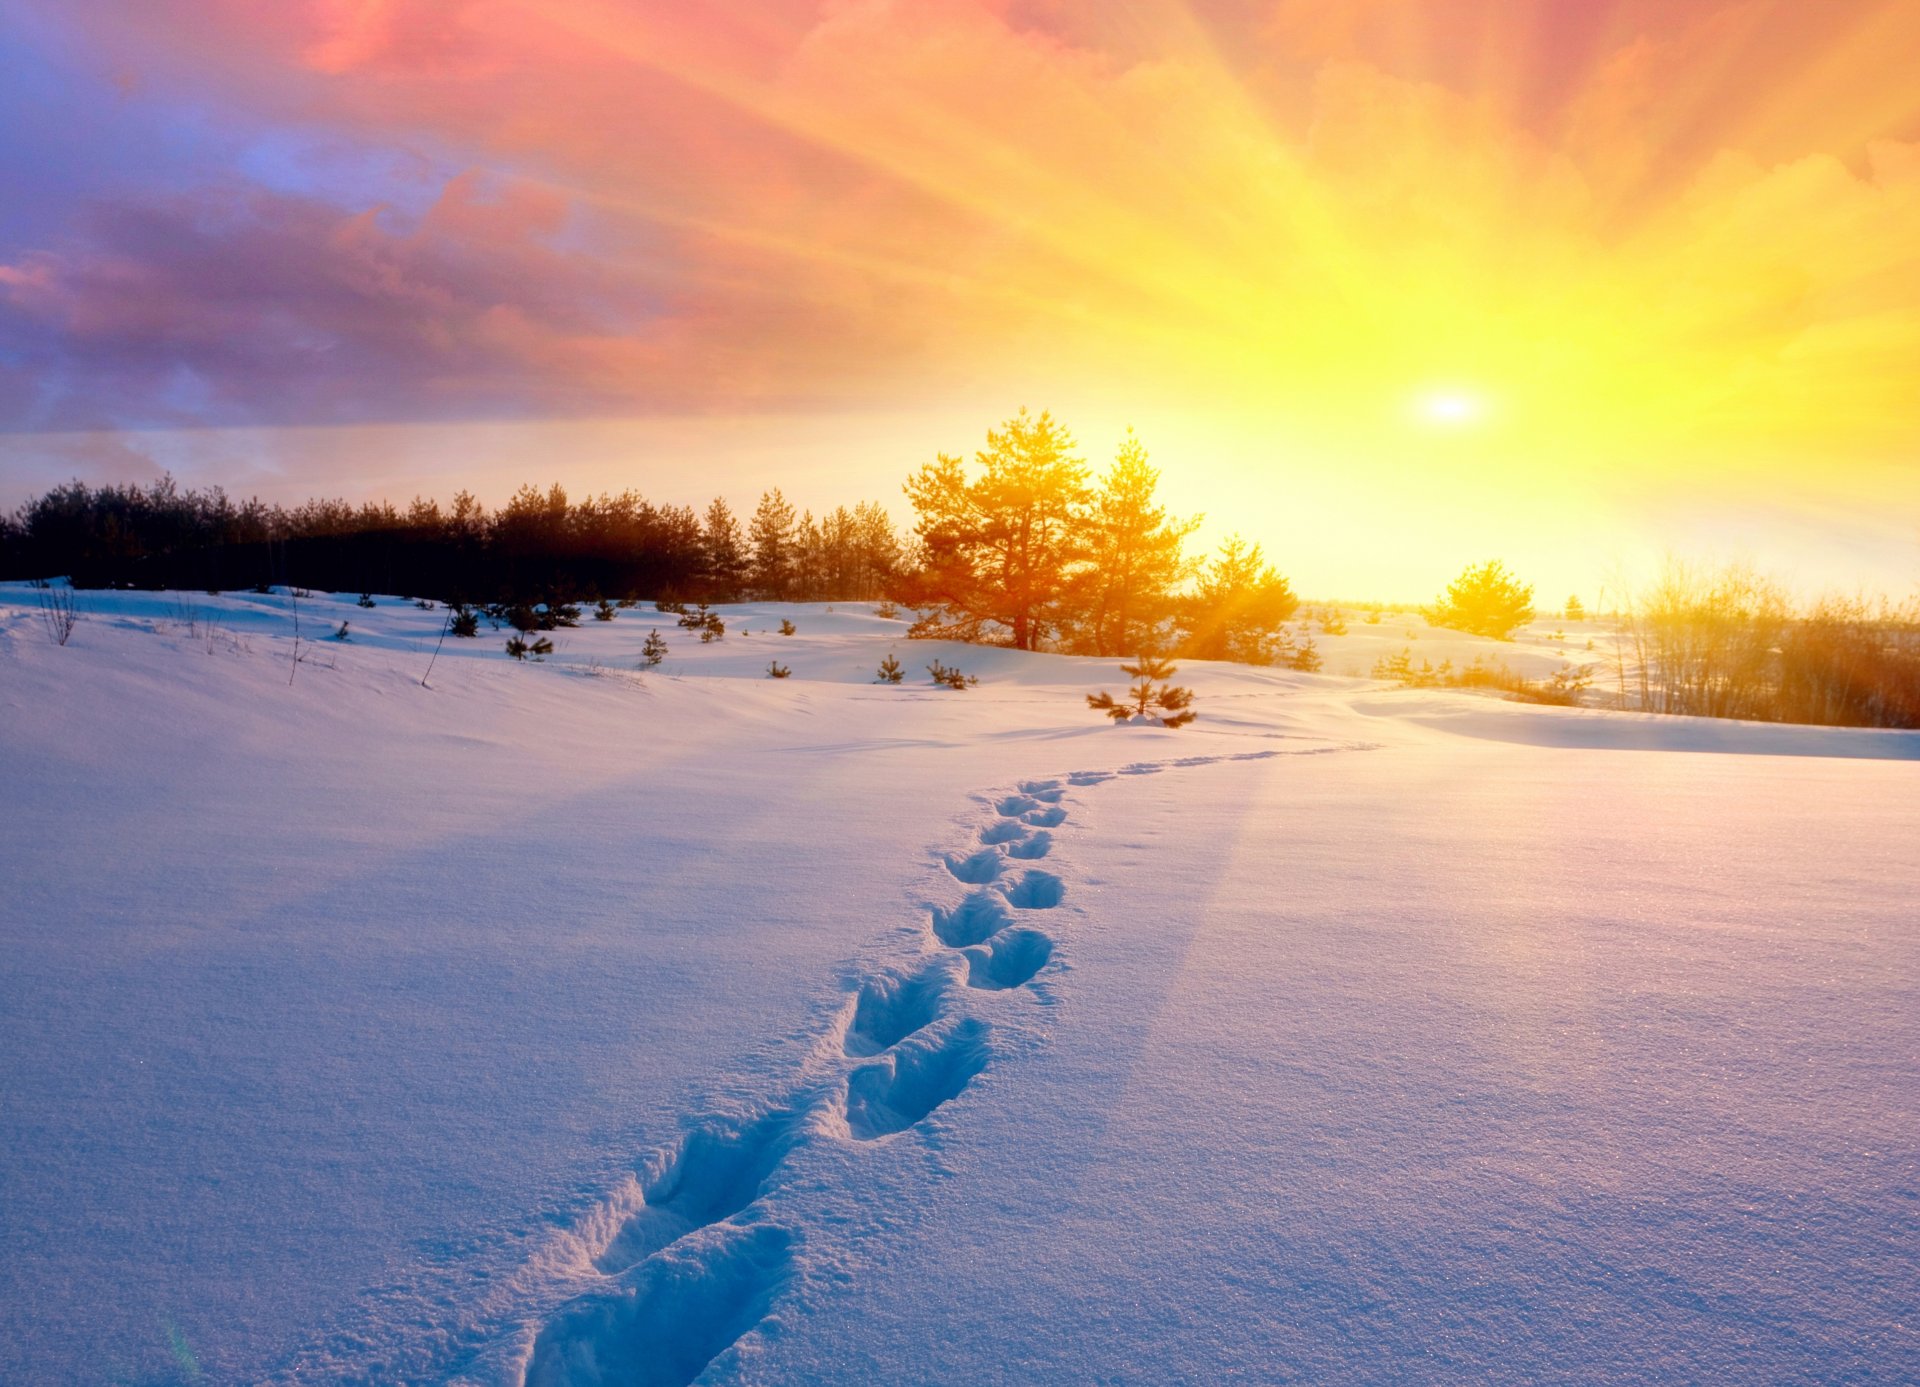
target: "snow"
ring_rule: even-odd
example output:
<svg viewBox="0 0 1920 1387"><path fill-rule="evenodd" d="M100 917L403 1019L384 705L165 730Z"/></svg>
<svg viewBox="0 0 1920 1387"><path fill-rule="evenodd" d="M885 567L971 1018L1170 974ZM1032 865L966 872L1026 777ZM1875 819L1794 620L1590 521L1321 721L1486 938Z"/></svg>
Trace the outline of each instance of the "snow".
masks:
<svg viewBox="0 0 1920 1387"><path fill-rule="evenodd" d="M308 638L350 621L350 641L293 644L287 595L92 594L66 648L40 631L30 589L0 586L0 878L0 1381L635 1383L1918 1380L1920 735L1647 718L1227 665L1184 666L1201 720L1183 731L1108 725L1083 694L1123 683L1113 663L915 641L869 607L730 606L726 640L706 647L649 609L559 632L549 663L507 661L500 631L446 644L422 688L445 612L323 595L298 603ZM1349 613L1350 637L1316 637L1335 672L1386 639ZM921 668L936 657L982 679L966 692L931 688ZM672 648L659 671L633 670L655 626ZM869 682L890 649L910 671L903 688ZM1510 650L1448 634L1449 659Z"/></svg>

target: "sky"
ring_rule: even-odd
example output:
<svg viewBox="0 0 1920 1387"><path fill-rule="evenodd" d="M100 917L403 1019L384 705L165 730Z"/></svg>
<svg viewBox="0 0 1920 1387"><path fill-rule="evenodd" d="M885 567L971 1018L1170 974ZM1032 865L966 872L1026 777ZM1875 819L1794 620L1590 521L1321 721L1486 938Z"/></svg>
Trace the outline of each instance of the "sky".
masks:
<svg viewBox="0 0 1920 1387"><path fill-rule="evenodd" d="M1469 561L1499 556L1546 591L1598 597L1667 553L1752 560L1804 590L1865 585L1907 595L1920 577L1920 10L1909 0L1114 0L141 0L10 0L0 20L0 506L69 477L118 482L160 475L275 499L508 493L523 480L747 509L769 485L814 508L878 498L906 520L900 480L939 452L967 453L1017 407L1052 410L1100 467L1130 426L1146 444L1176 510L1206 515L1204 538L1246 533L1309 595L1426 598Z"/></svg>

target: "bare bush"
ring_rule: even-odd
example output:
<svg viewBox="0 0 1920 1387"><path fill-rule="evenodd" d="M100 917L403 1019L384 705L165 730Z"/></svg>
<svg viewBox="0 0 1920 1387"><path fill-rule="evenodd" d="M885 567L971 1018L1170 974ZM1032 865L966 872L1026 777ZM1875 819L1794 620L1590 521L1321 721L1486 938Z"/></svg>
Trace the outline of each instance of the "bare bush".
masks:
<svg viewBox="0 0 1920 1387"><path fill-rule="evenodd" d="M36 592L42 624L49 638L58 646L64 647L69 641L80 616L76 593L70 585L50 583L37 587Z"/></svg>

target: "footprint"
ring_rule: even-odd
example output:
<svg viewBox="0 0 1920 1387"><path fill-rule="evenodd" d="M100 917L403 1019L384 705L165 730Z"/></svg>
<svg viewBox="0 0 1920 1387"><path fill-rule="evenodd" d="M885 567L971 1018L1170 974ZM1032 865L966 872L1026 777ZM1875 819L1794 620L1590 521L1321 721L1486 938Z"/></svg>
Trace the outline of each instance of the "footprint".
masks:
<svg viewBox="0 0 1920 1387"><path fill-rule="evenodd" d="M1099 784L1113 778L1112 773L1100 771L1076 772L1068 777L1069 783L1076 786L1090 786Z"/></svg>
<svg viewBox="0 0 1920 1387"><path fill-rule="evenodd" d="M996 810L1001 816L1010 818L1017 817L1039 807L1039 801L1024 795L1016 795L1001 799L996 804Z"/></svg>
<svg viewBox="0 0 1920 1387"><path fill-rule="evenodd" d="M725 1229L649 1260L614 1289L590 1293L566 1304L538 1334L523 1378L524 1387L687 1387L716 1358L762 1321L793 1275L793 1234L775 1225L762 1224L744 1229Z"/></svg>
<svg viewBox="0 0 1920 1387"><path fill-rule="evenodd" d="M621 1272L695 1231L739 1213L759 1196L766 1180L791 1147L799 1130L800 1113L780 1108L739 1124L716 1120L701 1125L686 1136L669 1164L646 1187L643 1206L623 1225L593 1264L607 1274Z"/></svg>
<svg viewBox="0 0 1920 1387"><path fill-rule="evenodd" d="M1006 857L1022 860L1037 860L1048 855L1052 844L1051 834L1044 831L1039 831L1020 841L1009 843L1005 849Z"/></svg>
<svg viewBox="0 0 1920 1387"><path fill-rule="evenodd" d="M1049 909L1059 906L1064 896L1064 885L1060 878L1048 872L1035 869L1026 871L1006 892L1008 901L1016 908L1038 910Z"/></svg>
<svg viewBox="0 0 1920 1387"><path fill-rule="evenodd" d="M990 846L1017 841L1026 836L1026 830L1018 820L1009 819L994 824L983 830L980 835L981 843Z"/></svg>
<svg viewBox="0 0 1920 1387"><path fill-rule="evenodd" d="M1064 791L1056 782L1052 785L1044 788L1032 788L1022 787L1023 792L1030 798L1041 803L1054 804L1060 802L1064 795Z"/></svg>
<svg viewBox="0 0 1920 1387"><path fill-rule="evenodd" d="M1039 931L1027 928L1005 930L984 945L965 950L969 965L968 986L988 990L1004 990L1018 987L1032 979L1050 959L1053 947L1052 939Z"/></svg>
<svg viewBox="0 0 1920 1387"><path fill-rule="evenodd" d="M988 891L976 891L951 910L934 906L931 911L931 928L940 942L952 948L964 948L982 942L1013 921L1003 897Z"/></svg>
<svg viewBox="0 0 1920 1387"><path fill-rule="evenodd" d="M1059 792L1061 783L1058 779L1045 779L1022 782L1017 787L1021 793L1036 797L1042 797L1048 792Z"/></svg>
<svg viewBox="0 0 1920 1387"><path fill-rule="evenodd" d="M871 1063L855 1070L848 1080L846 1116L851 1135L860 1140L871 1140L906 1130L961 1093L988 1062L987 1025L969 1017L942 1034L922 1033Z"/></svg>
<svg viewBox="0 0 1920 1387"><path fill-rule="evenodd" d="M992 881L1000 874L1002 863L1001 855L989 849L985 849L963 858L948 854L944 859L946 867L955 878L965 884L980 885Z"/></svg>
<svg viewBox="0 0 1920 1387"><path fill-rule="evenodd" d="M880 1053L937 1019L952 977L944 962L937 960L916 974L884 973L865 982L860 989L854 1015L844 1041L844 1053L854 1057L867 1057Z"/></svg>
<svg viewBox="0 0 1920 1387"><path fill-rule="evenodd" d="M1037 827L1048 828L1056 827L1063 823L1068 815L1063 808L1056 807L1037 808L1022 815L1023 822Z"/></svg>
<svg viewBox="0 0 1920 1387"><path fill-rule="evenodd" d="M1119 774L1132 776L1154 774L1160 773L1163 768L1159 763L1142 762L1128 765L1121 768Z"/></svg>

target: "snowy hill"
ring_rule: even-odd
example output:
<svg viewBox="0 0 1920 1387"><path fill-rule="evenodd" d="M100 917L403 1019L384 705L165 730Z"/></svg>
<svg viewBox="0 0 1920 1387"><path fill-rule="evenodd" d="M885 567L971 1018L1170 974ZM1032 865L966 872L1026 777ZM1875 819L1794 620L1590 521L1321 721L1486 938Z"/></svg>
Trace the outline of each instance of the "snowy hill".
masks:
<svg viewBox="0 0 1920 1387"><path fill-rule="evenodd" d="M1105 723L1083 695L1123 684L1113 663L916 641L868 607L729 606L727 638L708 646L647 607L557 632L550 661L511 662L500 631L437 646L445 611L323 595L301 602L298 664L287 595L92 593L66 647L42 632L34 591L0 585L0 877L0 1381L481 1383L1890 1381L1920 1379L1920 1074L1920 734L1723 724L1525 706L1340 677L1407 643L1436 662L1489 649L1537 675L1593 633L1535 631L1513 648L1349 611L1347 636L1317 636L1329 674L1189 664L1201 721L1179 732ZM966 692L932 688L922 668L935 657L982 680ZM634 669L653 628L671 645L658 670ZM871 682L890 650L909 670L901 688Z"/></svg>

